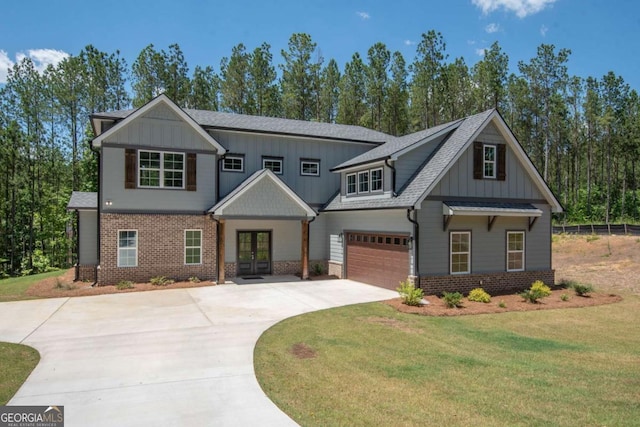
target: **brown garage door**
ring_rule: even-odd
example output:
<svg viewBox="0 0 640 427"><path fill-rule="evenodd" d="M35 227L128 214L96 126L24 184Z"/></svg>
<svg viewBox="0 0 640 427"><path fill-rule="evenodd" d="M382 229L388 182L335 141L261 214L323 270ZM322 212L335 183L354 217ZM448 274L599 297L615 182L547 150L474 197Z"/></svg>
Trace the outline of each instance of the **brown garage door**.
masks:
<svg viewBox="0 0 640 427"><path fill-rule="evenodd" d="M347 233L347 254L346 258L347 272L347 278L358 281L394 290L399 286L399 282L406 280L409 273L409 258L408 243L409 239L407 235L364 233Z"/></svg>

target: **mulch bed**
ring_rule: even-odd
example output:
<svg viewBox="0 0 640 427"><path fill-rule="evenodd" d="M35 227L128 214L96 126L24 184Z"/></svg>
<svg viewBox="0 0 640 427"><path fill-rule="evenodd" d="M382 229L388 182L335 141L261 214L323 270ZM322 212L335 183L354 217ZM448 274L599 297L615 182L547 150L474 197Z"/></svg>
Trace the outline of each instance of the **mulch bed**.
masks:
<svg viewBox="0 0 640 427"><path fill-rule="evenodd" d="M613 303L621 301L622 297L612 294L594 292L585 297L577 296L571 289L560 289L552 291L551 295L534 304L525 301L518 295L511 295L493 296L490 303L473 302L464 297L461 308L447 308L442 299L436 296L424 297L430 304L419 307L404 305L399 297L383 302L402 312L430 316L455 316L510 312L566 308L572 308L593 306ZM569 297L568 301L562 301L561 296L566 293ZM503 301L505 308L498 306Z"/></svg>

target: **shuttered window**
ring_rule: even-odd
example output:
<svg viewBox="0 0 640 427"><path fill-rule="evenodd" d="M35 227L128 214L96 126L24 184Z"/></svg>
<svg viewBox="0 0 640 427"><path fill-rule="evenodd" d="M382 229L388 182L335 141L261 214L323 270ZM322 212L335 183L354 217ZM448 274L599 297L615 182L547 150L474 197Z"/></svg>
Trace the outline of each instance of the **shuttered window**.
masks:
<svg viewBox="0 0 640 427"><path fill-rule="evenodd" d="M486 144L476 141L473 146L473 173L474 179L496 179L503 182L506 178L506 144Z"/></svg>

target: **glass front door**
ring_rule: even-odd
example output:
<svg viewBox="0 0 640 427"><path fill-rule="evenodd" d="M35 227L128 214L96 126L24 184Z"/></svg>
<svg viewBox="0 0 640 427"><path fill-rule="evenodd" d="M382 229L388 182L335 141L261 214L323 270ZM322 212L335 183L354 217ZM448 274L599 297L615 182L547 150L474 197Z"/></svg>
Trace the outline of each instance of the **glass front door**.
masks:
<svg viewBox="0 0 640 427"><path fill-rule="evenodd" d="M267 274L271 273L271 231L238 231L237 246L238 276Z"/></svg>

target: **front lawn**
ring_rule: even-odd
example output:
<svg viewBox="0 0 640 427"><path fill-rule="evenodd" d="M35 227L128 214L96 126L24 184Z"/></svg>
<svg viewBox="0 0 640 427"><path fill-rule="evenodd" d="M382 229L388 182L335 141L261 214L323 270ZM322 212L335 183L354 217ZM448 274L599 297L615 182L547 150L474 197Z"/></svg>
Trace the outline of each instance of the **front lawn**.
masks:
<svg viewBox="0 0 640 427"><path fill-rule="evenodd" d="M3 369L0 369L0 405L6 405L27 378L38 363L40 358L38 351L30 347L23 345L0 342L0 365Z"/></svg>
<svg viewBox="0 0 640 427"><path fill-rule="evenodd" d="M458 317L426 317L400 313L381 303L358 305L312 313L285 320L265 332L257 344L254 357L257 377L266 394L283 410L301 425L332 425L537 426L636 425L640 417L640 317L640 297L628 296L623 302L595 307Z"/></svg>
<svg viewBox="0 0 640 427"><path fill-rule="evenodd" d="M34 275L26 276L4 279L0 280L0 302L12 301L30 299L30 297L25 294L26 290L32 285L44 279L60 276L66 273L67 270L58 270L50 272Z"/></svg>

